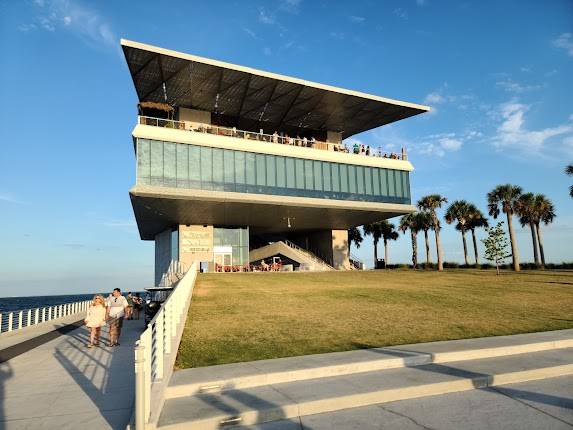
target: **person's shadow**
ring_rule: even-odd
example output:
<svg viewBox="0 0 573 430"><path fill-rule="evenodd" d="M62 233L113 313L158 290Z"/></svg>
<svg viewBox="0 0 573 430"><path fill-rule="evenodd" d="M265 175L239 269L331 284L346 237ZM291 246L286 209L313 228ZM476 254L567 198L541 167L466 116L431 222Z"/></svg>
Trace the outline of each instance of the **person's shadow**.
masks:
<svg viewBox="0 0 573 430"><path fill-rule="evenodd" d="M8 362L0 362L0 425L6 419L4 407L5 408L4 401L5 403L5 382L13 376L13 372L12 368Z"/></svg>

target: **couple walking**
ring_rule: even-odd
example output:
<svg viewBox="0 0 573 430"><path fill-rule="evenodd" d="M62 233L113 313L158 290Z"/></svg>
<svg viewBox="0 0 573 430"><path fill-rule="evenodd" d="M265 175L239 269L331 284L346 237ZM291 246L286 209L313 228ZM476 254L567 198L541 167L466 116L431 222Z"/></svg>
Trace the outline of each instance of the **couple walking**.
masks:
<svg viewBox="0 0 573 430"><path fill-rule="evenodd" d="M101 333L101 328L107 324L109 327L109 342L106 346L118 346L124 317L129 306L127 300L121 293L120 288L115 288L106 301L100 294L95 296L89 308L84 322L90 330L90 341L87 348L98 346Z"/></svg>

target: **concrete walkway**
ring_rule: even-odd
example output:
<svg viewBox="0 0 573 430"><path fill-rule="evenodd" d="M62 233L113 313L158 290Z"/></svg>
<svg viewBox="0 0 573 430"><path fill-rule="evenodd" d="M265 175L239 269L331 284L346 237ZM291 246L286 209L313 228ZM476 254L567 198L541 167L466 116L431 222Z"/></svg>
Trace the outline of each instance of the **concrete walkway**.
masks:
<svg viewBox="0 0 573 430"><path fill-rule="evenodd" d="M125 321L120 346L112 348L104 346L89 349L85 346L89 338L88 330L84 327L73 330L0 364L0 429L120 429L124 429L131 417L134 394L134 343L144 328L143 320L135 321ZM107 341L107 330L103 338Z"/></svg>

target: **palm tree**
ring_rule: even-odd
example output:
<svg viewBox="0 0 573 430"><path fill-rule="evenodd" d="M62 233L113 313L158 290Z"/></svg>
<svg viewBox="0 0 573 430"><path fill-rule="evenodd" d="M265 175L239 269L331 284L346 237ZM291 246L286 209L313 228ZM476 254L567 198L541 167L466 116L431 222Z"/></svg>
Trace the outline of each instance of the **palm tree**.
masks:
<svg viewBox="0 0 573 430"><path fill-rule="evenodd" d="M535 194L531 193L526 193L521 195L518 201L518 211L520 223L522 227L529 226L531 230L533 250L534 259L535 265L539 265L538 240L536 230L536 222L538 219Z"/></svg>
<svg viewBox="0 0 573 430"><path fill-rule="evenodd" d="M374 253L374 267L377 268L378 256L377 248L379 240L382 236L382 221L378 222L375 222L364 226L364 232L365 236L371 235L373 237Z"/></svg>
<svg viewBox="0 0 573 430"><path fill-rule="evenodd" d="M385 255L384 264L385 268L388 263L389 259L388 254L388 240L398 240L399 234L395 230L394 224L390 223L386 220L380 222L382 227L382 236L384 244Z"/></svg>
<svg viewBox="0 0 573 430"><path fill-rule="evenodd" d="M512 218L518 207L518 200L522 193L522 187L506 184L504 185L499 185L487 194L488 206L489 214L497 219L501 212L505 213L507 217L511 248L512 253L513 267L515 271L520 271L519 260L519 256L513 227Z"/></svg>
<svg viewBox="0 0 573 430"><path fill-rule="evenodd" d="M446 209L445 219L448 224L451 224L457 221L456 229L460 231L462 236L465 266L469 265L468 258L467 244L466 241L465 234L467 230L471 214L470 204L464 200L456 200Z"/></svg>
<svg viewBox="0 0 573 430"><path fill-rule="evenodd" d="M569 164L565 169L565 173L570 176L573 176L573 164ZM569 193L572 198L573 198L573 185L571 185L569 189Z"/></svg>
<svg viewBox="0 0 573 430"><path fill-rule="evenodd" d="M417 234L421 228L420 222L420 218L421 213L419 212L417 213L411 213L404 216L400 219L400 223L398 227L398 230L402 231L405 235L407 230L410 230L412 245L412 258L413 268L416 269L417 267Z"/></svg>
<svg viewBox="0 0 573 430"><path fill-rule="evenodd" d="M426 196L419 200L417 204L419 209L427 212L431 215L432 223L432 228L433 228L435 237L438 263L438 271L443 271L443 257L440 239L440 223L437 215L436 210L441 207L443 203L447 203L447 199L438 194Z"/></svg>
<svg viewBox="0 0 573 430"><path fill-rule="evenodd" d="M428 232L433 228L433 224L431 215L427 212L417 212L417 219L419 224L420 230L424 231L425 244L426 262L426 267L428 267L430 263L430 253L429 236Z"/></svg>
<svg viewBox="0 0 573 430"><path fill-rule="evenodd" d="M541 194L535 194L535 203L537 219L535 221L536 230L539 246L540 255L541 259L541 264L545 267L545 257L542 238L540 224L542 222L546 225L552 222L556 216L554 207L552 203L545 195Z"/></svg>
<svg viewBox="0 0 573 430"><path fill-rule="evenodd" d="M350 253L350 248L353 241L356 246L356 248L360 248L360 244L362 243L363 239L363 237L359 228L357 227L353 227L348 230L348 241L349 255Z"/></svg>
<svg viewBox="0 0 573 430"><path fill-rule="evenodd" d="M469 220L468 227L472 234L473 245L474 251L475 261L476 267L479 263L479 257L476 238L475 229L478 228L488 227L488 223L487 219L479 209L474 205L470 203L470 216Z"/></svg>

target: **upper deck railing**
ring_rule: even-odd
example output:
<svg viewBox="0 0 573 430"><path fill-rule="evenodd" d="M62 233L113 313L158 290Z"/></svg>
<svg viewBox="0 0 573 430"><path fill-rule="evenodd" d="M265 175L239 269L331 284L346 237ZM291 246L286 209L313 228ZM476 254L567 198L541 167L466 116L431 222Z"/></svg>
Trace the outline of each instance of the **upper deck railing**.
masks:
<svg viewBox="0 0 573 430"><path fill-rule="evenodd" d="M313 138L310 139L277 134L279 133L269 134L259 132L240 130L235 127L230 128L226 127L207 124L200 124L187 121L180 121L143 116L139 116L139 124L183 130L194 132L251 140L276 144L280 144L346 153L350 153L367 156L400 160L407 160L407 154L403 147L401 153L383 152L380 148L374 149L364 145L354 145L349 148L343 143L335 143L320 141Z"/></svg>

